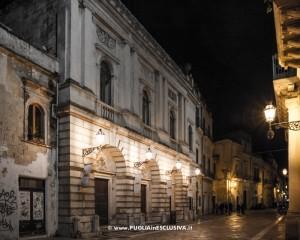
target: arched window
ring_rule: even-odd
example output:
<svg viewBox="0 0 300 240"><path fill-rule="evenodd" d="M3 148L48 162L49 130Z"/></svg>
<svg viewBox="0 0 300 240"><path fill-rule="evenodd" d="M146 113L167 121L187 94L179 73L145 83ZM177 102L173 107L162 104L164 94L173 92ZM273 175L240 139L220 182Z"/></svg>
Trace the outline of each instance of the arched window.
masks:
<svg viewBox="0 0 300 240"><path fill-rule="evenodd" d="M44 143L45 141L45 130L44 132L45 124L45 119L44 112L42 108L42 107L37 104L31 104L28 109L28 140L31 140L37 142Z"/></svg>
<svg viewBox="0 0 300 240"><path fill-rule="evenodd" d="M175 112L172 110L171 110L169 115L169 119L170 135L171 138L175 139L176 129L176 121Z"/></svg>
<svg viewBox="0 0 300 240"><path fill-rule="evenodd" d="M146 91L143 91L142 106L142 119L145 124L150 125L150 101L148 95Z"/></svg>
<svg viewBox="0 0 300 240"><path fill-rule="evenodd" d="M189 125L188 130L188 136L189 150L192 151L193 149L193 132L192 127L193 126Z"/></svg>
<svg viewBox="0 0 300 240"><path fill-rule="evenodd" d="M100 100L105 103L111 105L111 80L112 76L110 68L108 63L104 61L101 62L100 71Z"/></svg>

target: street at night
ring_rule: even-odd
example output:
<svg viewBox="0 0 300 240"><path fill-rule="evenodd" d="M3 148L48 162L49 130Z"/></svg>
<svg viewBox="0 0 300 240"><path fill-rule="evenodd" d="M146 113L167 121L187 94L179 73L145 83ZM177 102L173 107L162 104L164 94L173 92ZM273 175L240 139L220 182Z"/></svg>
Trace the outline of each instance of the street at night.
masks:
<svg viewBox="0 0 300 240"><path fill-rule="evenodd" d="M166 240L172 239L177 240L187 240L191 239L210 240L229 240L233 239L246 240L285 240L285 219L283 215L279 215L273 210L261 210L257 211L249 211L244 215L234 213L229 216L225 215L210 216L202 219L195 223L189 224L189 226L192 226L192 230L182 231L152 231L140 233L134 232L124 232L120 231L116 232L109 232L104 235L104 239L123 239L125 238L139 240L151 240L155 239Z"/></svg>

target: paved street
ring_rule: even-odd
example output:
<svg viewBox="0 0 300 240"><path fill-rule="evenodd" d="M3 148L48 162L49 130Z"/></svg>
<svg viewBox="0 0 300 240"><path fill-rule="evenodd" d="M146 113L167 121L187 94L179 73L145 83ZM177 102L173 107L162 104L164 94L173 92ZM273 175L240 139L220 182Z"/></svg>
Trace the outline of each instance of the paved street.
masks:
<svg viewBox="0 0 300 240"><path fill-rule="evenodd" d="M271 210L266 210L262 211L250 211L246 212L246 215L241 216L234 214L230 216L210 216L192 225L192 230L184 231L166 231L135 233L122 232L109 234L111 236L106 239L124 239L129 238L137 240L141 239L145 240L162 239L160 240L181 239L211 239L215 240L234 239L244 239L257 240L261 239L266 240L281 240L285 239L284 235L285 229L284 218L277 215L275 211Z"/></svg>

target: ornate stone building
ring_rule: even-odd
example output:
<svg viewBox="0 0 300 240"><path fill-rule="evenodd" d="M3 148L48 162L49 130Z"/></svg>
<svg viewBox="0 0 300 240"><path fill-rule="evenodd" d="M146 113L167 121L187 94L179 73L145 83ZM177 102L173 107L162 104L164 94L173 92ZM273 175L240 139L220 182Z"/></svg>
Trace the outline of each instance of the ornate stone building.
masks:
<svg viewBox="0 0 300 240"><path fill-rule="evenodd" d="M100 1L92 0L82 1L76 0L54 1L42 0L37 4L17 0L3 2L0 20L24 39L41 50L37 53L29 51L30 56L41 55L48 59L48 64L42 68L43 74L50 75L58 71L58 82L44 83L46 87L31 87L35 91L46 96L36 101L42 106L34 105L32 109L25 106L24 111L34 115L39 112L47 124L44 130L37 129L39 141L41 135L46 139L51 138L51 132L57 130L58 153L53 150L55 146L47 148L50 140L44 140L39 148L47 155L43 159L54 164L58 162L58 217L53 217L43 229L45 234L53 235L58 222L57 234L65 236L82 237L91 237L99 234L99 225L114 224L120 225L154 223L169 223L171 211L176 213L177 221L192 219L198 215L210 213L215 203L215 194L212 188L215 165L212 155L213 150L212 133L212 117L200 93L194 87L194 79L189 72L184 73L119 0ZM56 176L51 165L31 158L26 162L48 169L43 176L32 172L33 177L41 179L47 185L49 176ZM49 191L57 185L51 185L45 189L45 216L52 214ZM29 131L28 124L32 119L24 117L18 122L26 137ZM19 188L22 174L15 176L15 189ZM51 108L58 124L51 126ZM58 104L51 106L54 98L58 97ZM21 216L17 214L14 221L21 222ZM44 63L45 59L37 59L37 65ZM0 143L5 146L9 144L6 138ZM50 91L50 86L57 86L56 91ZM36 148L32 147L32 152L38 156ZM21 192L16 190L14 193L20 197ZM11 121L6 120L5 125L10 126ZM20 207L21 202L16 201L16 206ZM33 69L30 73L39 76ZM19 234L16 229L13 239ZM34 49L31 45L25 45L30 49Z"/></svg>
<svg viewBox="0 0 300 240"><path fill-rule="evenodd" d="M246 209L262 207L273 207L274 203L276 200L277 165L274 159L270 158L271 159L264 160L259 156L252 153L251 140L248 135L242 134L237 137L225 139L215 142L214 154L214 158L216 162L216 173L214 185L218 204L230 202L233 206L233 210L237 210L237 205L243 205Z"/></svg>

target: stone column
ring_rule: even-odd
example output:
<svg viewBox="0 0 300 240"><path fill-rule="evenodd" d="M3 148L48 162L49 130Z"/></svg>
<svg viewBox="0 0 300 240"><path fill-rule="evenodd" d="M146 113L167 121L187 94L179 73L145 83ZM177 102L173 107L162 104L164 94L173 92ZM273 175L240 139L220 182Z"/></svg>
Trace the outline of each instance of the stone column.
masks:
<svg viewBox="0 0 300 240"><path fill-rule="evenodd" d="M300 131L289 130L288 143L288 163L289 191L289 207L286 222L286 239L298 239L298 223L300 219L300 190L299 186L300 178L300 155L299 151L300 145ZM300 120L300 107L299 96L295 98L287 99L286 100L285 104L288 109L288 117L289 121L296 121Z"/></svg>
<svg viewBox="0 0 300 240"><path fill-rule="evenodd" d="M288 161L289 191L289 200L290 198L289 207L289 213L294 214L300 214L300 190L299 186L300 180L300 151L299 153L300 145L300 131L289 130L288 145ZM300 97L288 99L286 101L286 106L288 109L288 116L289 122L296 121L300 120Z"/></svg>

